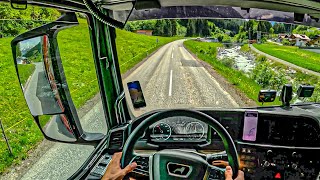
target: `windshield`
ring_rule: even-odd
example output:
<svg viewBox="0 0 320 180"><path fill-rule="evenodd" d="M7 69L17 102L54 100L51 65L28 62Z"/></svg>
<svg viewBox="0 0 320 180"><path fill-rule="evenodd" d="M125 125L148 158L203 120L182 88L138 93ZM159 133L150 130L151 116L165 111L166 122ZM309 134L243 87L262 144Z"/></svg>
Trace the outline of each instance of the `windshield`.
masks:
<svg viewBox="0 0 320 180"><path fill-rule="evenodd" d="M318 65L320 54L319 42L320 32L318 28L306 26L264 21L232 19L162 19L156 20L132 21L127 23L124 31L118 31L117 41L120 66L123 76L124 86L127 87L129 82L139 81L145 102L145 108L142 104L135 106L130 103L133 114L137 116L149 111L157 109L182 108L231 108L282 105L279 97L284 84L292 84L293 94L292 104L319 101L319 76L320 69ZM259 90L275 90L277 97L272 99L273 102L258 102ZM309 87L314 85L315 89L311 97L306 97L298 93L299 87ZM131 102L133 92L131 86L126 93L127 101ZM119 44L126 43L126 49L122 49Z"/></svg>

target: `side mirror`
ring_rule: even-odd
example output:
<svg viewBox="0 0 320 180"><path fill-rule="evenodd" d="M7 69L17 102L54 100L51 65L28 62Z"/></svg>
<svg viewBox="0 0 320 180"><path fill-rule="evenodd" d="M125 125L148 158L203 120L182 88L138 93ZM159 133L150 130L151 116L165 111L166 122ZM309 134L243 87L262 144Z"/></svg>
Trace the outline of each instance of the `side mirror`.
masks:
<svg viewBox="0 0 320 180"><path fill-rule="evenodd" d="M44 35L20 41L16 44L15 63L22 90L31 113L35 117L39 117L36 121L44 134L50 138L69 142L76 141L76 136L69 123L67 116L63 114L65 110L58 88L58 81L55 75L51 56L49 51L50 47L49 39L47 35Z"/></svg>
<svg viewBox="0 0 320 180"><path fill-rule="evenodd" d="M263 103L266 102L273 102L275 100L277 92L276 90L260 90L259 93L258 97L258 101Z"/></svg>
<svg viewBox="0 0 320 180"><path fill-rule="evenodd" d="M13 56L19 81L28 106L32 115L41 131L47 139L62 142L69 142L87 144L97 144L105 135L98 133L87 133L83 131L74 105L72 101L64 73L58 49L56 36L59 29L79 24L74 13L67 13L56 21L42 26L17 36L11 43Z"/></svg>
<svg viewBox="0 0 320 180"><path fill-rule="evenodd" d="M313 93L315 88L314 86L306 85L300 85L297 91L297 97L301 98L310 97L311 97Z"/></svg>

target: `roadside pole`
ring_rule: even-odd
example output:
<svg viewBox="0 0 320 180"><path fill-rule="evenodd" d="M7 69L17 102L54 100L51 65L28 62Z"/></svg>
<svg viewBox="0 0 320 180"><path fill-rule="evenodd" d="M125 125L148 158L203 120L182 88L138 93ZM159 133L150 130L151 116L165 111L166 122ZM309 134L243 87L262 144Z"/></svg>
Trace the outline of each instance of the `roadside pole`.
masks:
<svg viewBox="0 0 320 180"><path fill-rule="evenodd" d="M7 147L11 155L13 155L12 149L11 148L7 137L4 130L4 127L3 127L1 119L0 120L0 124L2 131L2 133L7 145Z"/></svg>

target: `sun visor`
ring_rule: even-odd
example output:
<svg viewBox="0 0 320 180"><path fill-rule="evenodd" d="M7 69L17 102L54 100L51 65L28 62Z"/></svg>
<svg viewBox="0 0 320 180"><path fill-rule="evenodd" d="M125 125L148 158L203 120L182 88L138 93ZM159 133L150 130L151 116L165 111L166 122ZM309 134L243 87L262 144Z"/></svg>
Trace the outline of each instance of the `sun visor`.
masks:
<svg viewBox="0 0 320 180"><path fill-rule="evenodd" d="M192 18L215 19L219 18L228 19L235 19L233 18L242 19L250 19L270 21L279 22L299 24L305 25L309 26L320 27L319 19L313 18L306 14L299 14L291 12L286 12L254 8L246 8L222 6L178 6L174 7L162 7L158 9L140 10L134 9L130 17L129 16L129 21L141 20L156 19L188 19Z"/></svg>

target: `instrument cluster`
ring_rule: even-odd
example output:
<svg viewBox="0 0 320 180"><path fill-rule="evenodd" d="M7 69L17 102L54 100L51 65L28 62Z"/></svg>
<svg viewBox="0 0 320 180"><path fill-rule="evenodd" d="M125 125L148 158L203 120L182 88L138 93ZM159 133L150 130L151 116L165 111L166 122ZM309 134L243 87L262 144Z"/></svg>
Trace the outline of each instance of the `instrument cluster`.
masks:
<svg viewBox="0 0 320 180"><path fill-rule="evenodd" d="M207 136L208 126L204 123L192 118L188 117L182 117L184 116L180 117L168 118L153 124L150 128L150 136L152 141L162 142L167 141L184 141L182 142L191 141L201 141L207 139Z"/></svg>

